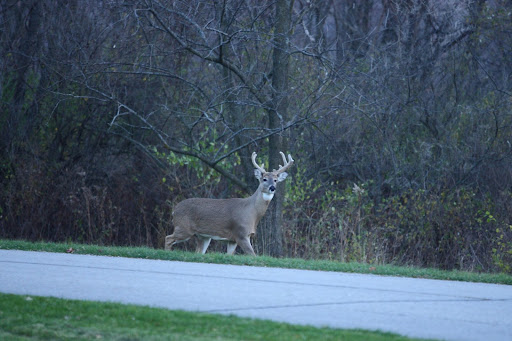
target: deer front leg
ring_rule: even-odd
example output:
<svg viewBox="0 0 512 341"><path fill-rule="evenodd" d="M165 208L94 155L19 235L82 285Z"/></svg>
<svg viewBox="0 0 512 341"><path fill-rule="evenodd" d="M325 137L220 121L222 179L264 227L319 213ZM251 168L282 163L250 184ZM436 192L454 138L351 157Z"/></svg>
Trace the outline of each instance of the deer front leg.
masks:
<svg viewBox="0 0 512 341"><path fill-rule="evenodd" d="M245 237L236 239L236 242L242 249L246 254L254 256L256 255L251 245L250 241L249 236L247 236Z"/></svg>

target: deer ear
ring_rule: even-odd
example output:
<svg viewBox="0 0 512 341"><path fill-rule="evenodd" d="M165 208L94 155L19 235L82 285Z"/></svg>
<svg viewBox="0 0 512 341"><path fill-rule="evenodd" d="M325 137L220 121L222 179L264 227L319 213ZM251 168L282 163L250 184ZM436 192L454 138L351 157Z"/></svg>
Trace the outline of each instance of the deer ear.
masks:
<svg viewBox="0 0 512 341"><path fill-rule="evenodd" d="M284 172L283 172L279 174L278 177L278 182L280 182L284 180L285 180L288 175L288 173Z"/></svg>
<svg viewBox="0 0 512 341"><path fill-rule="evenodd" d="M258 169L254 169L254 173L255 177L259 180L262 178L262 174L260 170Z"/></svg>

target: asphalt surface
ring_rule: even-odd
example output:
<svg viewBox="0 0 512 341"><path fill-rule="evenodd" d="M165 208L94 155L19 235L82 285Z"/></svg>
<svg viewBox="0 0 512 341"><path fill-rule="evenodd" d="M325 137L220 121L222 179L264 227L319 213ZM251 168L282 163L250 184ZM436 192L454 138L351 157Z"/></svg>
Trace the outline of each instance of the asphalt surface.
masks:
<svg viewBox="0 0 512 341"><path fill-rule="evenodd" d="M55 253L0 250L0 292L27 295L36 295L85 300L108 301L194 311L236 315L299 324L387 331L413 337L453 340L512 340L512 286L353 274L313 271L164 261Z"/></svg>

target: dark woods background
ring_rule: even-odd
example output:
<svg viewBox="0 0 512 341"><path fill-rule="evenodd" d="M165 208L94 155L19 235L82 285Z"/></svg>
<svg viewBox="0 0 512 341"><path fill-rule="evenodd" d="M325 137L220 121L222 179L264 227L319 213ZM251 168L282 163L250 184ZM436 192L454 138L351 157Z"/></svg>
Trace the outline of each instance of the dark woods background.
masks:
<svg viewBox="0 0 512 341"><path fill-rule="evenodd" d="M244 197L256 189L250 158L252 150L270 168L277 167L279 150L291 153L296 161L288 180L261 225L256 242L257 252L280 256L419 265L485 271L512 272L512 3L499 0L400 0L152 1L26 1L2 0L0 8L0 237L122 245L163 246L164 236L173 231L169 216L175 203L187 197Z"/></svg>

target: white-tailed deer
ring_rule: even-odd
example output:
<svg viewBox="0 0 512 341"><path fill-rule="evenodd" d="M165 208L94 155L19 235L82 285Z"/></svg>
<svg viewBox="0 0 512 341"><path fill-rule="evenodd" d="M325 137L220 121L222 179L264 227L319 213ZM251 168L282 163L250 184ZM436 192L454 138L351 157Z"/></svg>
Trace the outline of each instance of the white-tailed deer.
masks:
<svg viewBox="0 0 512 341"><path fill-rule="evenodd" d="M197 251L204 254L209 246L211 239L227 241L227 254L233 254L238 244L246 254L255 255L250 242L250 236L256 232L257 225L265 213L275 193L277 183L285 180L288 175L285 171L295 162L289 153L287 161L284 153L280 152L284 165L275 170L268 172L256 163L256 153L252 153L252 162L255 167L254 173L259 182L259 186L252 196L245 198L219 199L197 198L187 199L177 204L173 213L174 232L165 238L165 247L168 251L176 243L185 241L195 235L199 239Z"/></svg>

